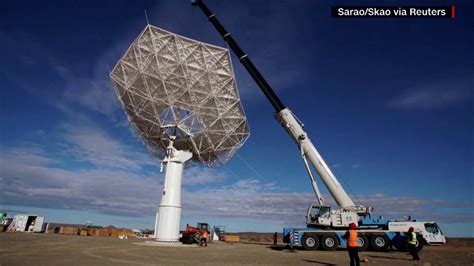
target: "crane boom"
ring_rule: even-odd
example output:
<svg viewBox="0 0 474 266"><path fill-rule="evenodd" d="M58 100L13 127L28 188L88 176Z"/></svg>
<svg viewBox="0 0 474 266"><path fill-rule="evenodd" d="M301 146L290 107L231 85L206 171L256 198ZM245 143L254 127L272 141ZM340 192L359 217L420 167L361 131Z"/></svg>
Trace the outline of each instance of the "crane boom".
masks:
<svg viewBox="0 0 474 266"><path fill-rule="evenodd" d="M355 205L352 200L347 194L318 151L305 132L302 124L298 122L298 121L292 112L287 108L275 114L277 119L297 144L302 152L312 164L318 175L340 208L351 207Z"/></svg>
<svg viewBox="0 0 474 266"><path fill-rule="evenodd" d="M355 207L354 203L330 169L316 148L308 137L306 132L304 131L303 126L289 109L283 105L281 101L267 82L254 65L247 54L242 50L231 35L225 29L215 16L209 9L202 0L193 0L192 5L200 8L236 55L241 63L247 70L267 98L275 109L275 116L280 123L296 143L304 156L306 157L317 172L320 178L338 205L342 208ZM320 194L314 186L315 184L313 179L313 188L316 194ZM317 195L318 200L320 200L320 195Z"/></svg>
<svg viewBox="0 0 474 266"><path fill-rule="evenodd" d="M365 250L369 245L375 250L384 250L391 244L404 248L405 242L402 236L409 226L416 228L422 233L424 241L418 240L418 243L442 244L446 243L446 239L435 222L418 222L413 220L390 222L381 217L371 218L373 207L356 205L347 194L318 151L307 135L301 122L281 101L249 58L220 23L214 15L201 0L192 0L192 4L200 8L228 44L260 88L275 109L275 117L298 146L319 205L311 204L308 209L306 217L306 228L284 228L284 242L291 245L303 246L306 250L314 250L318 248L317 240L321 239L321 247L326 250L332 250L346 245L346 241L338 236L339 230L348 228L351 223L357 223L360 236L357 242L362 243L361 250ZM333 211L330 206L325 206L309 165L310 163L340 208ZM296 233L299 237L293 237Z"/></svg>

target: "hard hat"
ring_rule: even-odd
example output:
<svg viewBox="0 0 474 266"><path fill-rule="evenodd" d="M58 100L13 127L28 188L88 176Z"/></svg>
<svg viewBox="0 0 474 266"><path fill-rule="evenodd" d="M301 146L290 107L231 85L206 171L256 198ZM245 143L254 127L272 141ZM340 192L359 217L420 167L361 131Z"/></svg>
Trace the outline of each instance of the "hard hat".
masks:
<svg viewBox="0 0 474 266"><path fill-rule="evenodd" d="M355 223L351 223L349 226L349 229L351 229L355 230L356 228L356 224Z"/></svg>

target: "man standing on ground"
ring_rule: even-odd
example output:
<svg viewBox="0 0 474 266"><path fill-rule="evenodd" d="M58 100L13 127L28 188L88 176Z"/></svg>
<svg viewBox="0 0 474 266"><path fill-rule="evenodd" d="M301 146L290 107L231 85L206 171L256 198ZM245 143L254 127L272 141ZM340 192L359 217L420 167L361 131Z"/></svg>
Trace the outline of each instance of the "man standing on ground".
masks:
<svg viewBox="0 0 474 266"><path fill-rule="evenodd" d="M207 229L204 229L204 230L201 237L201 241L200 245L203 246L204 244L207 248L207 243L208 233Z"/></svg>
<svg viewBox="0 0 474 266"><path fill-rule="evenodd" d="M417 242L417 239L416 234L413 227L410 227L407 233L408 239L408 249L413 258L413 260L420 260L416 246Z"/></svg>
<svg viewBox="0 0 474 266"><path fill-rule="evenodd" d="M360 260L358 254L358 249L359 245L358 240L358 234L356 230L356 226L354 222L349 225L349 229L343 237L343 238L347 240L347 249L349 254L350 260L350 265L353 266L360 266Z"/></svg>

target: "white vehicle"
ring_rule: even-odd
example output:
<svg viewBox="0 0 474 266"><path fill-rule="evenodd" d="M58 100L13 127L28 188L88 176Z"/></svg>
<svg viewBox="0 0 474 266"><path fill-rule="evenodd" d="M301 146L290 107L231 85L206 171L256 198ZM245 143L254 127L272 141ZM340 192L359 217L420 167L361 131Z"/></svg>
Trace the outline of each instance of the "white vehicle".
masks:
<svg viewBox="0 0 474 266"><path fill-rule="evenodd" d="M430 245L438 245L445 244L446 240L440 228L436 223L431 221L429 222L412 222L408 221L408 222L403 221L401 222L388 222L388 230L394 232L398 232L402 233L407 232L410 227L413 227L415 232L421 235L426 243Z"/></svg>

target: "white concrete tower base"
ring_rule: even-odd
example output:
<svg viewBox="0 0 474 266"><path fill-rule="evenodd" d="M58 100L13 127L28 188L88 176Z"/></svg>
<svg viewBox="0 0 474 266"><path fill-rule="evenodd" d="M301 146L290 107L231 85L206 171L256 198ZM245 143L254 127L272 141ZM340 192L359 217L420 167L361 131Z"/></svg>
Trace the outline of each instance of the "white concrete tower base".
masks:
<svg viewBox="0 0 474 266"><path fill-rule="evenodd" d="M179 242L179 230L181 214L181 180L185 162L192 158L192 153L188 151L180 151L173 148L171 142L168 151L168 155L163 162L166 163L166 170L164 182L164 186L161 201L156 215L155 226L155 237L156 241L165 242Z"/></svg>

